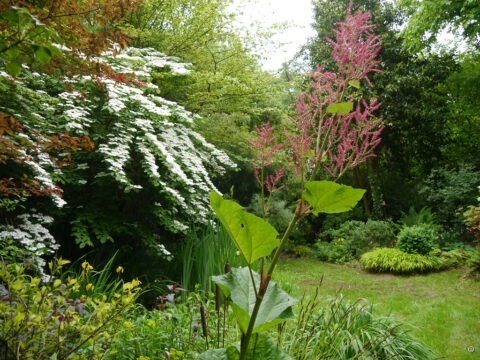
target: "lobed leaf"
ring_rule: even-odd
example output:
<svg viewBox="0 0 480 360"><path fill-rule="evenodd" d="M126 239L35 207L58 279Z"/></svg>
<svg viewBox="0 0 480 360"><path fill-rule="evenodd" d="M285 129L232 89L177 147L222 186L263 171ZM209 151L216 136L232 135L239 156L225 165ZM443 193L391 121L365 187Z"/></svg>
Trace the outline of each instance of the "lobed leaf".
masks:
<svg viewBox="0 0 480 360"><path fill-rule="evenodd" d="M366 190L361 189L356 189L346 185L339 184L329 181L313 181L305 185L306 190L304 194L304 198L313 208L314 215L318 215L318 213L337 213L346 212L352 210L363 196Z"/></svg>
<svg viewBox="0 0 480 360"><path fill-rule="evenodd" d="M343 102L341 103L333 104L327 107L327 112L341 115L345 115L349 114L352 110L354 105L353 102Z"/></svg>
<svg viewBox="0 0 480 360"><path fill-rule="evenodd" d="M230 273L223 275L212 277L212 281L219 285L226 297L230 297L232 309L243 332L246 332L256 300L255 293L248 268L233 268ZM297 301L278 286L275 282L271 281L265 294L256 319L253 332L256 333L264 330L276 324L280 323L293 316L292 305ZM260 275L253 271L253 277L256 284L260 284Z"/></svg>
<svg viewBox="0 0 480 360"><path fill-rule="evenodd" d="M210 198L210 205L226 229L229 235L249 265L256 260L262 257L268 256L279 244L278 233L273 226L261 218L247 212L238 204L232 201L223 199L218 193L212 191Z"/></svg>

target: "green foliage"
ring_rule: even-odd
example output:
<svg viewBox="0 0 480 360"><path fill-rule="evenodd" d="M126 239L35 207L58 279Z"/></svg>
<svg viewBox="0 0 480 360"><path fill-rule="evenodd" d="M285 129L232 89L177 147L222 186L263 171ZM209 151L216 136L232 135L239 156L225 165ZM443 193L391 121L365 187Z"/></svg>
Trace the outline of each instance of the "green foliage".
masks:
<svg viewBox="0 0 480 360"><path fill-rule="evenodd" d="M314 246L315 248L314 253L316 257L323 261L332 262L342 264L349 261L353 260L354 258L350 250L350 241L346 240L343 238L339 238L334 241L330 242L320 241L316 242Z"/></svg>
<svg viewBox="0 0 480 360"><path fill-rule="evenodd" d="M293 211L289 208L286 200L282 200L275 196L271 196L270 203L266 216L266 220L280 232L285 231L287 227L289 222L293 215ZM255 194L252 199L248 207L248 209L258 216L262 215L261 195Z"/></svg>
<svg viewBox="0 0 480 360"><path fill-rule="evenodd" d="M224 274L227 262L232 267L239 267L246 266L246 262L239 253L234 243L229 237L227 232L222 225L209 222L207 226L199 229L193 228L187 235L185 239L185 243L180 256L182 267L182 287L192 291L196 289L205 295L213 290L211 276ZM256 269L255 263L254 268Z"/></svg>
<svg viewBox="0 0 480 360"><path fill-rule="evenodd" d="M219 315L215 308L215 300L212 294L206 297L202 296L197 292L189 292L181 302L174 297L162 306L162 310L156 309L148 310L140 305L125 314L123 321L117 323L115 329L117 333L116 340L112 343L111 350L105 357L109 360L129 360L141 357L153 359L164 359L170 353L170 359L192 360L197 358L198 354L206 350L207 346L211 348L219 346L217 333L220 328L220 342L235 343L235 331L231 311L227 311L225 325L223 321L223 312ZM205 307L208 340L203 335L200 313L200 305ZM174 358L175 353L178 358Z"/></svg>
<svg viewBox="0 0 480 360"><path fill-rule="evenodd" d="M338 239L342 239L344 250L340 251L334 246L327 246L322 244L322 242L317 243L319 252L319 258L325 258L325 255L322 255L323 251L328 249L335 250L334 254L341 254L345 251L349 254L347 258L357 258L362 254L376 247L385 247L393 245L395 234L395 229L391 221L369 220L365 223L360 221L352 220L342 223L338 229L330 229L321 233L320 238L329 238L338 243ZM327 257L336 259L337 255Z"/></svg>
<svg viewBox="0 0 480 360"><path fill-rule="evenodd" d="M329 105L326 110L330 113L342 115L346 115L352 111L353 109L354 103L352 102L342 102L344 103L340 103ZM358 84L357 88L359 88L359 83L360 82L356 81Z"/></svg>
<svg viewBox="0 0 480 360"><path fill-rule="evenodd" d="M298 257L304 257L308 256L311 251L311 250L308 246L302 245L296 245L293 250L295 255Z"/></svg>
<svg viewBox="0 0 480 360"><path fill-rule="evenodd" d="M477 196L476 190L479 185L480 173L473 165L465 163L461 163L456 167L447 167L432 170L429 176L425 179L424 183L419 192L425 197L428 204L435 209L441 225L445 231L442 235L442 242L451 241L466 240L469 238L461 219L456 215L458 208L465 208L472 203Z"/></svg>
<svg viewBox="0 0 480 360"><path fill-rule="evenodd" d="M395 234L394 227L391 221L368 220L368 221L357 228L349 238L350 239L352 251L357 257L369 250L376 247L387 247L393 245Z"/></svg>
<svg viewBox="0 0 480 360"><path fill-rule="evenodd" d="M402 228L399 233L395 247L407 253L425 255L431 252L438 244L437 228L435 226L427 224L416 225Z"/></svg>
<svg viewBox="0 0 480 360"><path fill-rule="evenodd" d="M90 294L93 285L85 278L68 277L63 281L54 277L44 284L40 278L26 275L23 267L2 263L0 267L0 273L2 298L9 301L0 301L0 311L3 315L0 319L0 340L7 349L6 359L100 359L108 352L115 332L114 327L115 323L122 320L122 314L131 306L139 291L140 282L136 280L123 284L121 289L115 293L110 301L102 296L94 296ZM50 263L51 272L56 275L68 261L60 259L57 263Z"/></svg>
<svg viewBox="0 0 480 360"><path fill-rule="evenodd" d="M430 207L424 207L417 213L414 206L411 206L409 209L408 215L402 211L401 214L402 214L398 222L404 226L411 226L423 224L427 224L434 225L438 223L438 221L434 213L433 214Z"/></svg>
<svg viewBox="0 0 480 360"><path fill-rule="evenodd" d="M478 280L480 280L480 247L477 247L470 258L470 259L467 260L467 264L469 265L469 270L468 274L472 277Z"/></svg>
<svg viewBox="0 0 480 360"><path fill-rule="evenodd" d="M460 249L456 249L440 253L440 258L445 262L445 266L449 268L454 267L463 266L467 265L469 261L473 258L474 253L471 248L467 250Z"/></svg>
<svg viewBox="0 0 480 360"><path fill-rule="evenodd" d="M428 44L433 43L441 31L448 28L469 41L475 46L479 46L479 40L480 26L477 20L480 16L480 11L477 2L468 0L447 0L443 1L427 0L402 0L397 3L408 12L409 18L407 25L402 32L406 45L416 50L422 49L425 45L425 37Z"/></svg>
<svg viewBox="0 0 480 360"><path fill-rule="evenodd" d="M251 317L254 306L257 299L255 287L258 287L260 283L260 275L253 271L253 278L256 285L253 284L248 267L243 268L232 268L228 274L212 277L213 281L218 284L224 294L228 299L241 329L246 333ZM260 332L293 316L292 305L297 301L284 291L274 282L270 281L269 285L263 297L253 328L254 333Z"/></svg>
<svg viewBox="0 0 480 360"><path fill-rule="evenodd" d="M232 200L225 200L217 193L212 191L210 203L217 216L224 226L244 258L248 264L252 264L257 259L270 255L273 249L279 245L278 232L268 223L261 218L249 213L245 212L243 208Z"/></svg>
<svg viewBox="0 0 480 360"><path fill-rule="evenodd" d="M397 249L387 248L380 248L364 254L361 256L360 261L365 270L375 272L388 272L402 274L422 273L441 270L448 266L439 257L431 255L410 254Z"/></svg>
<svg viewBox="0 0 480 360"><path fill-rule="evenodd" d="M9 74L15 77L21 73L22 69L22 63L30 63L32 58L42 65L46 63L51 59L53 55L61 56L61 51L53 44L59 44L63 43L55 30L51 27L46 25L40 21L39 17L33 14L25 7L20 7L12 6L9 10L5 11L0 14L0 21L5 27L0 38L0 64L4 64L6 69Z"/></svg>
<svg viewBox="0 0 480 360"><path fill-rule="evenodd" d="M464 224L467 226L467 231L471 233L480 241L480 205L476 206L469 205L468 210L463 213L464 221L463 220ZM480 202L480 197L476 199ZM480 185L479 188L480 190Z"/></svg>
<svg viewBox="0 0 480 360"><path fill-rule="evenodd" d="M293 360L293 358L284 352L274 341L264 334L254 334L251 342L247 351L246 358L248 360ZM238 349L232 346L225 349L218 349L210 350L200 355L197 359L200 360L238 360L240 355Z"/></svg>
<svg viewBox="0 0 480 360"><path fill-rule="evenodd" d="M393 318L374 315L374 306L368 304L363 299L349 304L342 295L331 299L325 304L317 299L319 289L313 299L303 298L295 321L286 324L279 332L279 342L284 349L298 360L323 359L386 359L393 358L401 360L430 360L435 358L433 353L423 344L408 334L408 326L397 322Z"/></svg>
<svg viewBox="0 0 480 360"><path fill-rule="evenodd" d="M365 190L359 189L355 189L349 186L339 184L329 181L311 181L304 186L306 190L303 196L313 208L312 213L317 216L319 212L329 214L346 212L352 210L357 204L359 200L363 197Z"/></svg>
<svg viewBox="0 0 480 360"><path fill-rule="evenodd" d="M441 246L441 250L444 251L448 252L454 250L471 250L472 248L473 247L469 245L462 242L446 242Z"/></svg>

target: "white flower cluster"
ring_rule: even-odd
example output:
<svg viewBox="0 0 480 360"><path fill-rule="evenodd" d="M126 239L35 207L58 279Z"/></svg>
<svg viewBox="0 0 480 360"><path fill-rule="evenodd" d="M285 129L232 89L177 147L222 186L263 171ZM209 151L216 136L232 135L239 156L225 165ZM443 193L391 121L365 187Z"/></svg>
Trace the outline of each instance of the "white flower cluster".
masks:
<svg viewBox="0 0 480 360"><path fill-rule="evenodd" d="M140 189L140 185L133 184L128 177L126 166L131 159L132 153L136 152L142 155L142 163L147 174L151 178L154 185L167 192L173 204L162 204L170 205L172 210L178 213L178 209L196 221L204 221L207 216L210 190L217 190L211 180L209 171L223 173L226 167L236 166L223 151L206 142L204 138L191 128L197 115L192 114L176 103L151 94L146 95L142 88L116 84L112 81L106 79L104 83L108 93L108 105L112 110L115 120L114 131L108 137L107 142L100 145L97 150L103 154L109 174L129 188ZM169 66L175 74L187 74L186 64L180 64L163 54L150 49L139 49L131 48L125 52L109 59L115 70L127 73L134 73L146 81L149 89L158 87L148 82L151 73L155 68ZM176 219L170 222L171 230L177 231L186 231L188 227Z"/></svg>
<svg viewBox="0 0 480 360"><path fill-rule="evenodd" d="M58 244L45 226L53 222L53 218L37 213L26 213L18 216L15 226L4 225L0 226L0 241L4 241L8 238L10 238L17 242L19 247L22 248L31 254L38 268L45 280L47 278L44 272L46 263L44 257L55 253L59 248Z"/></svg>

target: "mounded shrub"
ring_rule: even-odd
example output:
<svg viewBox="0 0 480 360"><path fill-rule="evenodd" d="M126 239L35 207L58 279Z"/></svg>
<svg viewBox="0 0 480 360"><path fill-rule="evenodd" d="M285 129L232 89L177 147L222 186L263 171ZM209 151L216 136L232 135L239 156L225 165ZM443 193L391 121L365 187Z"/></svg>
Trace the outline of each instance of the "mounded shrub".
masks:
<svg viewBox="0 0 480 360"><path fill-rule="evenodd" d="M395 238L395 229L392 221L385 221L369 220L365 223L360 221L352 220L344 222L338 229L329 229L321 234L322 239L330 238L332 244L340 239L344 239L342 252L347 252L350 258L358 257L362 254L374 248L392 246ZM320 241L316 245L320 259L327 249L324 241ZM328 261L332 261L330 258Z"/></svg>
<svg viewBox="0 0 480 360"><path fill-rule="evenodd" d="M429 253L436 248L438 241L438 237L436 233L436 227L429 224L422 224L403 228L402 228L397 238L396 248L404 252L411 254L417 254L424 255Z"/></svg>
<svg viewBox="0 0 480 360"><path fill-rule="evenodd" d="M375 272L388 272L401 274L422 273L433 271L437 271L448 267L448 263L444 260L436 256L432 255L409 254L398 249L388 248L380 248L367 253L363 254L360 261L365 270Z"/></svg>

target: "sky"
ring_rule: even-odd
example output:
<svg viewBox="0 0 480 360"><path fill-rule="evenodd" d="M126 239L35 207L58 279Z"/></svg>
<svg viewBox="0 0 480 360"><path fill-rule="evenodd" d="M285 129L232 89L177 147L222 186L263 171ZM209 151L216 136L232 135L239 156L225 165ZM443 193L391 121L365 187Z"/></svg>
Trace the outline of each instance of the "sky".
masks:
<svg viewBox="0 0 480 360"><path fill-rule="evenodd" d="M306 43L308 38L313 36L314 32L311 26L313 19L313 11L312 0L234 0L234 7L243 4L243 15L236 11L237 19L242 26L247 26L253 22L259 22L261 26L268 27L276 23L288 22L289 26L272 38L272 43L277 45L266 49L267 54L266 59L262 63L263 70L278 70L283 62L291 60L301 47ZM454 48L458 51L465 51L465 43L446 29L443 30L437 38L438 42L448 48Z"/></svg>
<svg viewBox="0 0 480 360"><path fill-rule="evenodd" d="M258 21L263 25L267 27L277 23L288 22L288 27L280 32L272 39L275 44L283 44L277 49L273 48L267 48L268 57L262 63L264 70L275 70L279 69L282 63L291 59L300 48L314 33L310 25L313 21L313 7L310 0L251 0L244 9L244 13L238 17L239 21L245 26L254 21Z"/></svg>

